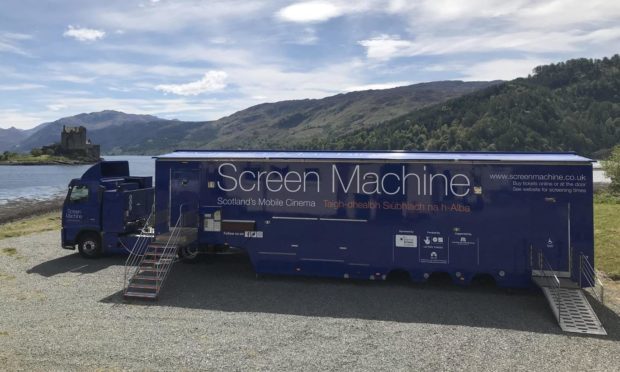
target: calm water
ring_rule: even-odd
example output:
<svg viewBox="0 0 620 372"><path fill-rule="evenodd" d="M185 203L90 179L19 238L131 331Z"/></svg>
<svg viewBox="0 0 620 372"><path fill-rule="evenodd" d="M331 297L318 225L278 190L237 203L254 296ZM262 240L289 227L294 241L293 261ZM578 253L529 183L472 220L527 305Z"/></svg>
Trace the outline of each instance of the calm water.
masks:
<svg viewBox="0 0 620 372"><path fill-rule="evenodd" d="M52 198L58 195L64 195L69 181L74 178L79 178L90 165L71 166L63 165L43 165L41 166L0 166L0 205L5 204L10 200L19 199L21 198L43 200ZM154 176L154 159L148 156L103 156L107 160L128 160L130 167L130 174L141 176Z"/></svg>

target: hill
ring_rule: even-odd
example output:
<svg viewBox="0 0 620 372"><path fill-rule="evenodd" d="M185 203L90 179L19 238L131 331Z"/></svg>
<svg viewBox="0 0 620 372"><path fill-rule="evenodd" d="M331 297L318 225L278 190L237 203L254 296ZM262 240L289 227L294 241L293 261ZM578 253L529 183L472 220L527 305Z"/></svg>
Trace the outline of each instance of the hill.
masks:
<svg viewBox="0 0 620 372"><path fill-rule="evenodd" d="M83 125L88 131L88 137L95 143L100 144L103 154L155 154L179 148L271 148L284 147L291 140L300 141L332 135L342 135L358 128L369 128L379 123L399 116L418 108L437 103L493 85L499 82L476 82L445 81L419 84L389 89L353 92L320 99L295 100L261 104L251 107L215 121L189 122L162 119L147 115L134 115L110 110L73 116L42 124L31 130L31 134L16 142L6 141L14 145L6 150L26 152L33 148L59 141L60 132L63 125L74 126Z"/></svg>
<svg viewBox="0 0 620 372"><path fill-rule="evenodd" d="M286 146L291 141L303 141L313 138L324 138L334 136L343 136L355 130L365 130L386 121L417 109L495 85L500 82L480 82L440 81L380 90L370 90L341 94L321 99L312 99L285 101L254 106L208 124L207 128L216 128L215 136L204 136L205 125L194 129L187 138L203 140L202 148L277 148Z"/></svg>
<svg viewBox="0 0 620 372"><path fill-rule="evenodd" d="M2 152L11 149L14 145L14 144L18 143L28 137L28 132L21 130L12 127L7 129L0 128L0 152Z"/></svg>
<svg viewBox="0 0 620 372"><path fill-rule="evenodd" d="M148 115L139 115L127 114L117 111L107 110L105 111L86 114L86 113L60 119L53 122L41 124L27 137L15 145L11 150L27 152L31 149L54 143L60 141L60 134L63 126L84 126L88 131L89 137L96 143L98 143L94 132L104 130L116 132L116 136L121 140L125 135L124 125L129 124L137 124L163 121L163 119Z"/></svg>
<svg viewBox="0 0 620 372"><path fill-rule="evenodd" d="M524 151L575 151L581 154L597 157L607 154L613 146L620 143L620 55L599 60L575 59L560 63L537 67L531 76L492 86L473 93L409 113L383 123L373 128L355 131L349 135L291 144L290 147L307 148L360 149L449 150L458 151L464 150L481 151L487 150Z"/></svg>

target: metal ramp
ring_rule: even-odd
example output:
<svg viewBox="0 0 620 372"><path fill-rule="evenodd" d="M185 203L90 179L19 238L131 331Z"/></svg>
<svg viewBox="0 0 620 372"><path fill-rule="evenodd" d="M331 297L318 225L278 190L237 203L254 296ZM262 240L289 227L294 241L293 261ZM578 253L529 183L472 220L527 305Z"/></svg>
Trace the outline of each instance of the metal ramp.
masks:
<svg viewBox="0 0 620 372"><path fill-rule="evenodd" d="M134 246L126 262L125 267L123 294L125 298L156 299L159 294L172 267L176 260L179 248L193 243L197 237L197 227L181 227L182 216L180 215L176 225L166 233L156 236L154 240L146 236L138 240Z"/></svg>
<svg viewBox="0 0 620 372"><path fill-rule="evenodd" d="M532 277L532 279L542 290L558 323L563 331L575 333L601 335L607 335L603 326L584 293L583 284L587 287L592 287L592 292L596 299L603 303L602 284L596 277L594 271L586 257L582 255L580 258L580 281L586 281L581 283L577 283L569 279L564 278L560 278L551 270L540 270L538 275ZM600 297L596 291L597 284L599 284L601 291ZM540 257L540 261L543 262L545 258Z"/></svg>
<svg viewBox="0 0 620 372"><path fill-rule="evenodd" d="M541 287L542 290L562 330L566 332L601 335L607 335L607 334L596 314L585 296L583 291L579 288Z"/></svg>

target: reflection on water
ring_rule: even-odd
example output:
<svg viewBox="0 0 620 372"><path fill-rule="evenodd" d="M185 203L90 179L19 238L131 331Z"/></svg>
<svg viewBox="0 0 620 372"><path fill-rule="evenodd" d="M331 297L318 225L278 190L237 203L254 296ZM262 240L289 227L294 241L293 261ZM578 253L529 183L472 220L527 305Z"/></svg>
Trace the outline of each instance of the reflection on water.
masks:
<svg viewBox="0 0 620 372"><path fill-rule="evenodd" d="M65 194L66 188L71 179L75 178L79 178L90 165L81 165L77 166L63 165L42 165L38 166L0 166L0 205L6 204L9 200L22 199L47 200ZM154 159L148 156L103 156L107 160L125 160L129 161L131 175L150 176L154 175Z"/></svg>

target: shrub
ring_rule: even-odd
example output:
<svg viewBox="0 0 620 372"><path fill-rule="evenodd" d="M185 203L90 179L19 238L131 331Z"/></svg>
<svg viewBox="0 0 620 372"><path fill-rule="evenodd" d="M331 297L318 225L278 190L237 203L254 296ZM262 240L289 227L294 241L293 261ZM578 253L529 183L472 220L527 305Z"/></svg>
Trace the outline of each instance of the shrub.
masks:
<svg viewBox="0 0 620 372"><path fill-rule="evenodd" d="M613 148L613 150L609 158L602 162L602 167L606 174L611 180L610 190L614 193L620 193L620 145Z"/></svg>
<svg viewBox="0 0 620 372"><path fill-rule="evenodd" d="M43 153L41 149L39 148L33 148L30 152L32 156L33 156L37 157L42 155Z"/></svg>

